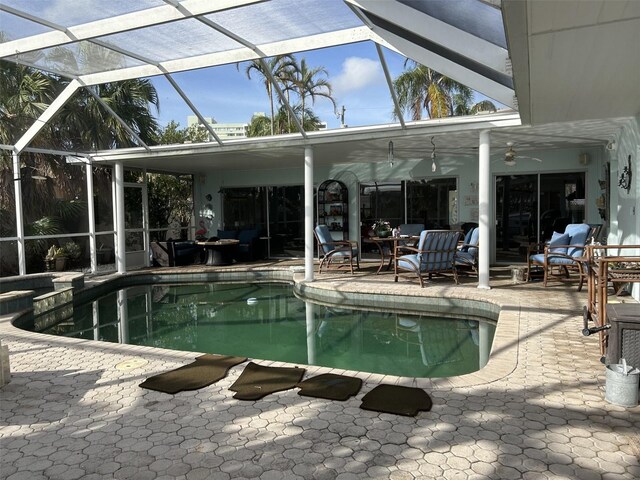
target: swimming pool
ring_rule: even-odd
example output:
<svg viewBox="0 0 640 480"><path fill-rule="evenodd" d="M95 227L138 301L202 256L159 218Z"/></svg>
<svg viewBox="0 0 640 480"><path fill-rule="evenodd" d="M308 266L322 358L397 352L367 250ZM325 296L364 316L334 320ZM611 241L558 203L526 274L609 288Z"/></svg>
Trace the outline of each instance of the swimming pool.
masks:
<svg viewBox="0 0 640 480"><path fill-rule="evenodd" d="M35 317L32 331L78 338L190 351L243 356L251 358L411 377L446 377L477 371L487 362L496 326L492 321L432 317L432 316L338 308L304 301L294 296L292 285L279 283L211 283L206 284L146 285L124 288L65 311L54 311Z"/></svg>

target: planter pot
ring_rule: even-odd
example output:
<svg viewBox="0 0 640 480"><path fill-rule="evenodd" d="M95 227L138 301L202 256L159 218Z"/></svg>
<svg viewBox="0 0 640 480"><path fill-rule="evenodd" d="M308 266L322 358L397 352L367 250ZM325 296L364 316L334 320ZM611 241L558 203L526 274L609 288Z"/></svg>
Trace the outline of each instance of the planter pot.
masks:
<svg viewBox="0 0 640 480"><path fill-rule="evenodd" d="M45 271L51 271L55 269L55 260L53 259L51 260L46 260L44 261L45 267Z"/></svg>
<svg viewBox="0 0 640 480"><path fill-rule="evenodd" d="M55 259L55 265L56 271L63 271L66 269L67 263L67 257L59 257Z"/></svg>
<svg viewBox="0 0 640 480"><path fill-rule="evenodd" d="M382 238L386 238L390 236L392 232L391 230L383 230L377 232L377 236Z"/></svg>

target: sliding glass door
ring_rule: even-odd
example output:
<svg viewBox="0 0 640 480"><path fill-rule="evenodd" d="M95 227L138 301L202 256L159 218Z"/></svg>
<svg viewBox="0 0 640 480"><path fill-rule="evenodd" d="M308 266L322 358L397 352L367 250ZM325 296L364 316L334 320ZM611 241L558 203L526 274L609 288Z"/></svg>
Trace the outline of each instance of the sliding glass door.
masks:
<svg viewBox="0 0 640 480"><path fill-rule="evenodd" d="M554 231L563 232L568 223L582 223L585 218L585 173L558 173L497 176L496 181L496 234L495 238L496 258L497 262L525 262L529 244L550 239Z"/></svg>

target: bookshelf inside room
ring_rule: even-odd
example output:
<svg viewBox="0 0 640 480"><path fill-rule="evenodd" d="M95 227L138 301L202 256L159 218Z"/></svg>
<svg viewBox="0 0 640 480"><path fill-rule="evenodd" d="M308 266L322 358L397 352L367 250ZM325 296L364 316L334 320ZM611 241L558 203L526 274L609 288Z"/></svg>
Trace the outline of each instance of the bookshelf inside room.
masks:
<svg viewBox="0 0 640 480"><path fill-rule="evenodd" d="M334 240L348 240L348 190L343 182L336 180L326 180L318 187L317 224L327 224Z"/></svg>

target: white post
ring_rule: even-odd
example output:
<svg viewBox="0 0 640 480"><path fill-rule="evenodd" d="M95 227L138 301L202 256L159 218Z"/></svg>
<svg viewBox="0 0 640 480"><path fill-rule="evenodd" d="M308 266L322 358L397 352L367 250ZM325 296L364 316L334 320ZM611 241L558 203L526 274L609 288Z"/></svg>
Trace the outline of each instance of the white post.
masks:
<svg viewBox="0 0 640 480"><path fill-rule="evenodd" d="M124 170L122 162L120 161L115 163L114 174L115 179L116 219L116 236L117 240L116 261L117 272L120 274L126 273L126 256L125 233L124 208Z"/></svg>
<svg viewBox="0 0 640 480"><path fill-rule="evenodd" d="M313 189L314 185L313 170L314 167L313 162L313 147L307 146L305 150L304 175L304 185L305 199L304 198L305 210L305 281L313 281L314 277L314 263L313 248L314 238L313 234L314 222L314 200Z"/></svg>
<svg viewBox="0 0 640 480"><path fill-rule="evenodd" d="M489 130L484 130L480 132L479 149L479 170L478 174L479 186L479 240L478 263L478 288L483 289L490 289L489 279L490 269L490 180L490 134Z"/></svg>
<svg viewBox="0 0 640 480"><path fill-rule="evenodd" d="M314 365L316 361L316 345L315 334L316 330L314 314L315 306L313 303L306 301L305 304L306 331L307 335L307 361L308 365Z"/></svg>
<svg viewBox="0 0 640 480"><path fill-rule="evenodd" d="M96 273L98 268L97 265L97 251L96 244L95 221L93 180L92 175L93 170L91 163L87 163L85 167L87 187L87 204L88 210L89 232L90 260L91 272Z"/></svg>
<svg viewBox="0 0 640 480"><path fill-rule="evenodd" d="M482 369L487 363L489 359L491 343L491 338L489 332L490 327L488 323L484 321L479 321L478 339L479 355L479 369Z"/></svg>
<svg viewBox="0 0 640 480"><path fill-rule="evenodd" d="M149 222L148 188L147 183L147 179L148 177L146 169L144 171L144 180L142 192L143 223L143 237L144 259L144 266L149 268L150 264L150 245Z"/></svg>
<svg viewBox="0 0 640 480"><path fill-rule="evenodd" d="M24 228L23 213L20 164L20 155L16 152L12 152L13 162L14 197L15 204L16 229L18 252L19 275L26 275L26 259L24 233Z"/></svg>

